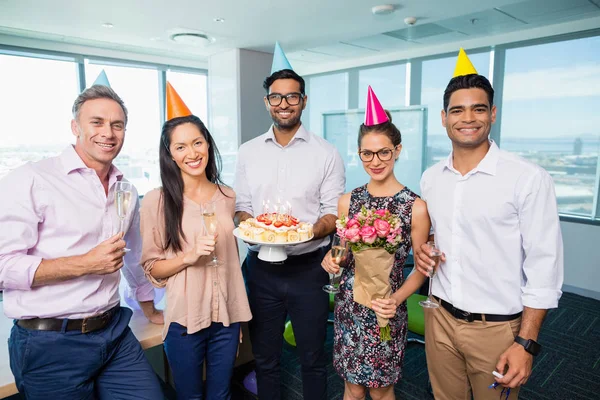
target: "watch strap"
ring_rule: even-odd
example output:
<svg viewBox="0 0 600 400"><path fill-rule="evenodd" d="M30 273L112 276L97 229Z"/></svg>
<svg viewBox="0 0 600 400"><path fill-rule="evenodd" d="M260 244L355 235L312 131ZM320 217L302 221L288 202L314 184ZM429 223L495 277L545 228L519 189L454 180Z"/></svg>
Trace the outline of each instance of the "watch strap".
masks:
<svg viewBox="0 0 600 400"><path fill-rule="evenodd" d="M541 349L541 346L535 341L531 339L525 339L519 336L516 336L514 341L524 347L526 351L534 356L538 355Z"/></svg>

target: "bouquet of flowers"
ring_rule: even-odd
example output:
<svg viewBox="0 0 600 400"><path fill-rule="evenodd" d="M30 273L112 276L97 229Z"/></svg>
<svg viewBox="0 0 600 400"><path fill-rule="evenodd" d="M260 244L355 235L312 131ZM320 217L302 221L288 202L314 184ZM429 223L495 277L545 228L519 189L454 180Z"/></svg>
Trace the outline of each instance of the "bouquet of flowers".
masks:
<svg viewBox="0 0 600 400"><path fill-rule="evenodd" d="M354 301L367 307L372 308L371 300L378 298L389 298L391 294L391 287L389 281L389 277L394 263L395 253L402 241L402 230L400 218L383 209L367 209L364 205L359 212L349 218L344 216L336 221L337 232L340 237L347 239L355 261L355 274L353 292ZM391 334L388 319L377 317L381 341L391 340Z"/></svg>

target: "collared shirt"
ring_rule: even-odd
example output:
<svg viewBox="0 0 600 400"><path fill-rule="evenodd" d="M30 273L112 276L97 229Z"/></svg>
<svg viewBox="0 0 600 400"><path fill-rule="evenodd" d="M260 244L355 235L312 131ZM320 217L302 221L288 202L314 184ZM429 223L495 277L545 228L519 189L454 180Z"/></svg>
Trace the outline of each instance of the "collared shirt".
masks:
<svg viewBox="0 0 600 400"><path fill-rule="evenodd" d="M215 250L217 257L223 264L216 267L205 265L213 258L209 256L201 257L196 264L188 267L166 279L156 279L151 275L151 271L157 261L174 258L192 249L195 236L201 233L202 219L201 206L185 196L183 202L182 229L187 241L182 240L182 251L177 253L170 250L164 251L165 236L164 215L160 189L155 189L144 196L141 209L142 263L150 281L157 287L166 287L166 305L164 313L165 320L163 338L167 335L170 324L174 322L186 327L189 335L210 326L212 322L218 322L228 327L232 323L249 321L252 317L248 301L240 264L237 242L233 235L234 223L235 192L227 187L222 187L224 194L218 188L211 199L216 205L216 215L218 219L218 238Z"/></svg>
<svg viewBox="0 0 600 400"><path fill-rule="evenodd" d="M85 254L100 243L117 233L119 227L114 200L115 183L122 178L122 173L113 165L109 175L109 191L107 196L96 172L85 165L71 145L58 156L27 164L13 171L0 181L0 242L0 288L4 290L3 300L4 312L10 318L82 318L104 312L119 303L120 272L104 275L88 275L54 284L35 287L31 287L36 271L43 259L51 259ZM140 264L141 242L139 231L139 207L135 191L136 206L125 221L125 240L131 251L125 255L123 271L131 290L139 301L153 300L153 286L146 280Z"/></svg>
<svg viewBox="0 0 600 400"><path fill-rule="evenodd" d="M335 147L324 139L309 132L301 125L290 142L284 148L276 141L272 126L266 133L242 145L239 150L234 188L237 196L236 211L243 211L255 216L263 213L263 205L267 200L272 204L280 198L282 203L289 202L292 208L291 214L303 222L315 223L318 219L327 214L337 215L337 203L345 188L345 174L343 162L339 153ZM301 244L286 247L287 253L293 255L308 253L328 244L328 237ZM260 246L251 246L254 251Z"/></svg>
<svg viewBox="0 0 600 400"><path fill-rule="evenodd" d="M502 150L492 141L489 151L476 168L463 176L453 167L453 155L426 170L421 181L422 197L427 203L437 246L446 254L446 262L441 264L433 281L433 294L468 312L506 315L522 311L523 306L539 309L557 308L563 280L563 246L553 180L544 169L518 156Z"/></svg>

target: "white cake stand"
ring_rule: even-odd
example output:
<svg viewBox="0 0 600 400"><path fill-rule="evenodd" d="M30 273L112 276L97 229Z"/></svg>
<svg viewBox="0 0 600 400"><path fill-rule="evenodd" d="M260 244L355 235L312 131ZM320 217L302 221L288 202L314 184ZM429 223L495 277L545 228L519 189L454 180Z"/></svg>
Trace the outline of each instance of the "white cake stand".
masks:
<svg viewBox="0 0 600 400"><path fill-rule="evenodd" d="M299 244L304 243L310 241L312 237L306 240L301 240L296 242L276 243L270 243L252 240L247 238L243 237L239 229L240 228L235 228L233 232L234 236L238 238L247 243L261 246L259 251L258 258L264 261L269 262L281 262L287 259L286 246Z"/></svg>

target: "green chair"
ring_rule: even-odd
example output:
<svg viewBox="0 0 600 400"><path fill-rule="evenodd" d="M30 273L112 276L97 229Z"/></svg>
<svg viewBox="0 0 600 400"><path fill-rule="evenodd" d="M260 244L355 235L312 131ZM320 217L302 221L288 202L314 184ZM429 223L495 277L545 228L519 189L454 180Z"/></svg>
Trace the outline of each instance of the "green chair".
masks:
<svg viewBox="0 0 600 400"><path fill-rule="evenodd" d="M419 335L424 336L425 329L424 314L424 309L419 304L419 302L424 300L428 297L423 295L417 294L412 294L407 300L408 322L408 330ZM409 338L407 342L415 342L423 344L425 343L423 340L415 338Z"/></svg>
<svg viewBox="0 0 600 400"><path fill-rule="evenodd" d="M416 334L423 336L425 331L424 312L423 308L419 304L419 302L424 300L428 297L426 296L418 294L413 294L407 299L408 321L408 330ZM285 327L283 335L286 342L292 346L296 346L295 338L291 321L287 321ZM330 310L333 311L334 307L334 294L330 294ZM409 338L407 342L414 342L424 344L423 340L415 338ZM329 322L334 322L330 320Z"/></svg>
<svg viewBox="0 0 600 400"><path fill-rule="evenodd" d="M296 343L292 325L291 321L287 321L285 325L285 327L283 335L285 341L290 345L295 347ZM331 293L330 292L329 299L329 307L330 311L334 311L335 301L335 294ZM328 320L329 323L333 323L333 320Z"/></svg>

